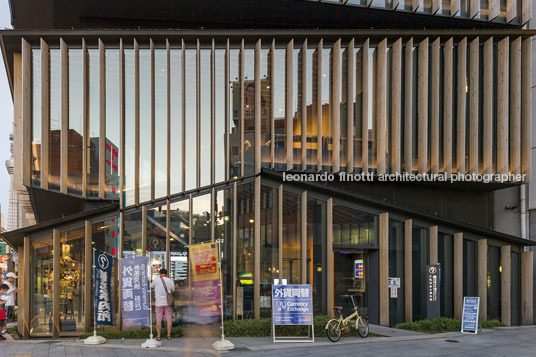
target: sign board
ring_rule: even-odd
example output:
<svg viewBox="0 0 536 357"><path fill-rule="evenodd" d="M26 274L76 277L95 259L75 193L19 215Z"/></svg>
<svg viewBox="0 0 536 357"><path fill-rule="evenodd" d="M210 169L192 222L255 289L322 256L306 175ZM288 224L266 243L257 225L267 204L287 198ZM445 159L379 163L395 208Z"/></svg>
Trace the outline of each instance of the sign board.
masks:
<svg viewBox="0 0 536 357"><path fill-rule="evenodd" d="M220 278L218 260L218 250L217 243L213 242L209 243L190 245L190 258L192 270L192 283L197 312L201 316L220 316Z"/></svg>
<svg viewBox="0 0 536 357"><path fill-rule="evenodd" d="M113 256L99 250L94 250L94 260L95 294L94 298L95 318L96 325L113 325L111 301L111 283Z"/></svg>
<svg viewBox="0 0 536 357"><path fill-rule="evenodd" d="M478 330L479 308L479 297L464 297L464 301L462 315L462 320L461 333L470 333L477 334Z"/></svg>
<svg viewBox="0 0 536 357"><path fill-rule="evenodd" d="M440 264L435 264L433 265L427 265L426 273L427 275L427 318L431 318L440 317Z"/></svg>
<svg viewBox="0 0 536 357"><path fill-rule="evenodd" d="M311 285L307 284L301 284L299 285L272 285L272 295L273 299L272 310L272 317L273 325L313 325L313 316L312 293Z"/></svg>
<svg viewBox="0 0 536 357"><path fill-rule="evenodd" d="M400 288L401 286L400 278L396 277L390 277L388 283L388 287L391 288Z"/></svg>
<svg viewBox="0 0 536 357"><path fill-rule="evenodd" d="M139 256L141 257L125 258L121 259L121 302L123 326L127 328L138 327L150 327L150 315L151 309L148 275L149 256Z"/></svg>
<svg viewBox="0 0 536 357"><path fill-rule="evenodd" d="M364 279L364 264L363 259L358 259L354 261L354 278L357 279Z"/></svg>
<svg viewBox="0 0 536 357"><path fill-rule="evenodd" d="M397 298L398 296L398 288L390 288L390 297L393 298Z"/></svg>

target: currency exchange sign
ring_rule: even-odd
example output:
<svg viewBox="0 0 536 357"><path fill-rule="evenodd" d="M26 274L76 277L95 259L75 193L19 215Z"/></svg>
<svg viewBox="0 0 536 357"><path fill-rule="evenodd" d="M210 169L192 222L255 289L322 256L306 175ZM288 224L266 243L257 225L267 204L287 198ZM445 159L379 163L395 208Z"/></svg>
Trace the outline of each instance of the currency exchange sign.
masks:
<svg viewBox="0 0 536 357"><path fill-rule="evenodd" d="M142 257L127 258L121 259L121 301L123 325L127 328L132 327L141 327L150 326L150 312L151 312L149 283L148 278L148 265L149 261L147 256L140 256Z"/></svg>
<svg viewBox="0 0 536 357"><path fill-rule="evenodd" d="M313 319L312 290L310 284L299 284L295 285L272 285L272 320L273 325L313 325Z"/></svg>

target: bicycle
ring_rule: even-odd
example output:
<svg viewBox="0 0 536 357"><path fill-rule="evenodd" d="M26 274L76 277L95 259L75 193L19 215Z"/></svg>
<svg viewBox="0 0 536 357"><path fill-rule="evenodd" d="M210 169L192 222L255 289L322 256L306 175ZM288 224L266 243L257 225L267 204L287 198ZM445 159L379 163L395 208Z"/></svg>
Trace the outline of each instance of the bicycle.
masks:
<svg viewBox="0 0 536 357"><path fill-rule="evenodd" d="M326 334L329 340L333 342L339 341L342 335L343 330L345 331L349 331L349 325L352 319L356 318L355 327L358 332L359 336L363 338L367 337L369 332L369 328L367 320L359 314L358 310L358 306L355 301L355 295L350 295L351 300L353 305L354 312L346 318L343 318L341 305L333 308L333 309L339 313L339 317L334 319L329 320L326 325Z"/></svg>

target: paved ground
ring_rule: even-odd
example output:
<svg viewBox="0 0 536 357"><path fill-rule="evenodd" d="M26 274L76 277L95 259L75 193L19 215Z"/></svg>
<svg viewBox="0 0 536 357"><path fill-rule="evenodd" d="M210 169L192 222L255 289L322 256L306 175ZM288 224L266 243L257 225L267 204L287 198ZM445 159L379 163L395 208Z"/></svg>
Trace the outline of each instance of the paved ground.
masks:
<svg viewBox="0 0 536 357"><path fill-rule="evenodd" d="M324 338L317 338L314 344L292 344L288 343L273 345L270 338L231 338L236 347L235 351L224 353L228 356L291 356L296 357L333 356L431 356L513 356L517 357L536 356L536 326L485 330L479 335L463 335L459 333L453 333L437 335L427 335L386 328L374 327L370 330L374 332L388 334L394 337L360 338L343 338L339 343L332 343ZM40 340L0 342L0 356L31 356L35 357L62 356L111 356L115 357L152 356L214 356L218 354L210 348L213 339L189 338L191 339L175 339L171 341L163 341L163 346L155 350L141 349L142 340L110 340L107 344L96 347L88 347L75 340L49 341Z"/></svg>

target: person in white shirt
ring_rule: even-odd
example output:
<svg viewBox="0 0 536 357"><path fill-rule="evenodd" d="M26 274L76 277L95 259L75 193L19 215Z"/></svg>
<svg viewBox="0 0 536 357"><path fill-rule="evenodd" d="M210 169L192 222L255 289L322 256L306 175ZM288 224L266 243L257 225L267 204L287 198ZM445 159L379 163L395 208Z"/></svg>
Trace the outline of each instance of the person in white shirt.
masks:
<svg viewBox="0 0 536 357"><path fill-rule="evenodd" d="M2 283L9 286L9 290L5 293L6 299L5 305L6 313L6 319L5 319L1 334L7 334L7 324L9 320L12 320L15 304L15 294L21 289L17 289L15 283L15 279L17 278L16 273L10 272L5 275L7 280Z"/></svg>
<svg viewBox="0 0 536 357"><path fill-rule="evenodd" d="M163 268L160 271L160 277L153 280L150 287L154 289L155 297L155 303L157 340L161 340L161 332L163 316L165 314L167 333L167 339L171 340L172 318L172 306L168 304L167 297L167 293L172 293L175 289L174 283L167 275L167 270Z"/></svg>

